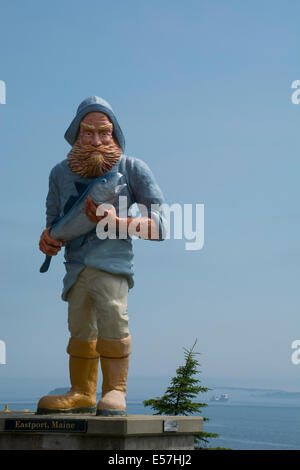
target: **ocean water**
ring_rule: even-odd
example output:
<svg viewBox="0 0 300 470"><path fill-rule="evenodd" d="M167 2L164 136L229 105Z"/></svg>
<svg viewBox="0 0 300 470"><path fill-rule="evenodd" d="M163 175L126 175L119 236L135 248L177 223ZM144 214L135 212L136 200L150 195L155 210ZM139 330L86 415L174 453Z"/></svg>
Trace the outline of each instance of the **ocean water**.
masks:
<svg viewBox="0 0 300 470"><path fill-rule="evenodd" d="M216 404L210 404L204 410L203 415L211 420L204 423L204 430L207 432L218 433L220 437L210 439L209 447L221 447L236 450L300 450L300 406L271 406L252 404ZM0 411L7 404L10 410L15 411L22 411L25 409L32 411L36 410L37 401L14 401L12 402L0 402ZM129 401L127 403L127 410L128 414L152 414L151 409L143 406L141 401Z"/></svg>
<svg viewBox="0 0 300 470"><path fill-rule="evenodd" d="M300 450L300 406L271 406L247 404L238 405L222 404L210 405L204 411L203 415L211 419L204 423L206 432L218 433L220 437L211 439L210 447L223 447L238 450Z"/></svg>

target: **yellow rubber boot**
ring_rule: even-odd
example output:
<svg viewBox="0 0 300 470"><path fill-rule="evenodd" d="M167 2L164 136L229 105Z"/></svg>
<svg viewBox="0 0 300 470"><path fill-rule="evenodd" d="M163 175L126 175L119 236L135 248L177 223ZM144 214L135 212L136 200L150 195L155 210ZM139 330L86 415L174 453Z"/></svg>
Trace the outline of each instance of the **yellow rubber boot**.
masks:
<svg viewBox="0 0 300 470"><path fill-rule="evenodd" d="M102 389L102 397L97 406L97 415L104 416L126 415L126 392L129 360L129 356L131 352L131 336L129 335L122 339L98 338L97 350L100 354L100 359L103 376Z"/></svg>
<svg viewBox="0 0 300 470"><path fill-rule="evenodd" d="M45 396L40 399L37 408L37 414L72 413L95 413L96 409L96 395L99 360L99 354L96 350L97 341L90 341L80 340L76 338L71 338L67 350L70 356L69 365L71 388L69 392L61 395Z"/></svg>

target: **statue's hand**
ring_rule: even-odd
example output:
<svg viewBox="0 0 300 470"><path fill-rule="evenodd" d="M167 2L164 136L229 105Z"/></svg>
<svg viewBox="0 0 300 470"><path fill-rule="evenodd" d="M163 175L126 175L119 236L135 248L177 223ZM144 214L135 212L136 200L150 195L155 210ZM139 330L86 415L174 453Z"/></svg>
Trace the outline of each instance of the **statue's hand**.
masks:
<svg viewBox="0 0 300 470"><path fill-rule="evenodd" d="M104 215L96 215L97 209L98 207L94 202L90 196L88 196L85 205L85 213L89 219L91 221L97 224L98 222L108 215L108 211L105 210L103 214Z"/></svg>
<svg viewBox="0 0 300 470"><path fill-rule="evenodd" d="M63 242L53 239L50 235L50 228L52 227L49 227L43 231L40 238L39 245L40 250L45 254L49 256L55 256L60 251L62 246L63 246Z"/></svg>

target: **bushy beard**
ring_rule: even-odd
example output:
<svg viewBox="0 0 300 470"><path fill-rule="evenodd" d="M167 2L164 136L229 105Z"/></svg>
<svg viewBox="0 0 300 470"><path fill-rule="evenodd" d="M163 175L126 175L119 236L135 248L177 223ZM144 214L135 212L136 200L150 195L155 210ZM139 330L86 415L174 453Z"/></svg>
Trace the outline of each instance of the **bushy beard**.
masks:
<svg viewBox="0 0 300 470"><path fill-rule="evenodd" d="M110 144L97 147L81 144L80 139L78 138L72 148L67 157L69 169L85 178L95 178L104 174L110 170L119 159L122 153L121 149L114 139L111 140Z"/></svg>

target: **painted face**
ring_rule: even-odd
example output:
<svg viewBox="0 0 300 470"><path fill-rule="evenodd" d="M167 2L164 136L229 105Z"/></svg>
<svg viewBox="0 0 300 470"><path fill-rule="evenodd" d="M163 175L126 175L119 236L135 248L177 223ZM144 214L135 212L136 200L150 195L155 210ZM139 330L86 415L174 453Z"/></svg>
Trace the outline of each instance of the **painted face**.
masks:
<svg viewBox="0 0 300 470"><path fill-rule="evenodd" d="M109 145L112 140L113 126L108 117L104 113L96 112L91 112L86 115L83 119L80 124L80 129L78 137L82 145L90 145L96 147L103 145Z"/></svg>
<svg viewBox="0 0 300 470"><path fill-rule="evenodd" d="M83 177L94 178L109 171L120 158L122 151L113 135L113 126L109 119L104 113L93 112L86 115L81 122L78 137L71 150L68 154L68 165L71 170Z"/></svg>

